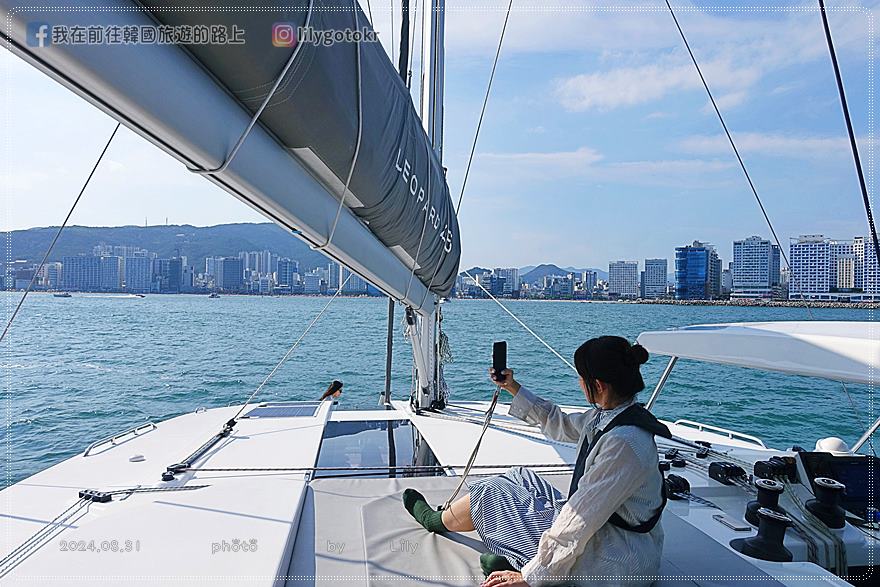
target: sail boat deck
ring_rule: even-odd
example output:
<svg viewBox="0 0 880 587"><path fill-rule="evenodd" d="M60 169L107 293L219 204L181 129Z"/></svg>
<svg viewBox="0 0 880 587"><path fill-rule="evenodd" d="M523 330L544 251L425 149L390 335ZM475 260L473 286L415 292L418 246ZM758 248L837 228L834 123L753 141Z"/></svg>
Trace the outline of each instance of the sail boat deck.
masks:
<svg viewBox="0 0 880 587"><path fill-rule="evenodd" d="M4 582L31 582L36 578L64 578L66 584L92 585L104 582L132 584L181 584L206 577L221 585L337 584L389 585L409 580L438 585L474 585L480 577L478 555L485 550L476 534L450 537L426 534L403 510L399 497L405 487L419 488L432 502L443 502L459 482L459 473L481 428L480 403L460 404L441 416L413 414L404 402L395 402L395 410L337 411L326 401L311 415L241 419L232 435L214 448L197 466L212 469L311 467L331 454L327 438L333 425L410 421L421 433L447 474L435 477L360 478L342 472L343 478L313 478L309 472L250 471L190 471L167 483L159 482L160 472L212 436L238 408L221 408L182 415L126 441L97 448L92 455L74 457L0 492L4 503L4 531L0 536L0 552L4 557L76 501L79 489L114 490L139 486L168 488L172 490L115 496L110 503L92 503L63 524L54 527L41 543L5 572ZM671 502L662 522L667 535L660 583L711 584L715 575L748 575L763 583L802 584L805 576L836 578L814 564L786 563L782 574L778 564L745 558L725 546L737 534L710 518L717 510L690 502ZM501 405L487 433L474 472L482 476L516 465L567 463L573 458L574 446L545 441L537 429L506 417L507 406ZM693 492L718 504L734 515L744 508L746 496L691 469L681 471L691 482ZM358 454L346 458L362 458L373 439L380 437L378 428L357 441ZM542 471L557 487L567 488L569 476L549 468ZM733 448L739 457L760 458L779 451ZM137 551L113 552L110 542L135 541ZM803 546L785 541L795 553ZM143 455L143 460L131 462L133 455ZM202 487L180 491L177 487Z"/></svg>

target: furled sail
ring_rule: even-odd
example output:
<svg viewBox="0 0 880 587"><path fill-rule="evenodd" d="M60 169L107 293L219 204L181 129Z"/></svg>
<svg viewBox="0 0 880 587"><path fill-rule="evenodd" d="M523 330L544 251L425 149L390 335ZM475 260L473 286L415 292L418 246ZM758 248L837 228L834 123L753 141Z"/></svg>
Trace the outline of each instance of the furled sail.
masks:
<svg viewBox="0 0 880 587"><path fill-rule="evenodd" d="M409 94L356 1L300 0L244 9L236 2L191 3L142 2L143 11L119 10L135 6L127 2L104 2L94 11L42 12L35 5L0 0L1 13L12 26L4 32L15 51L193 167L205 169L221 168L229 152L294 56L259 120L232 161L222 172L207 176L280 223L300 231L305 238L410 305L422 308L429 292L446 297L454 285L460 254L458 225L442 167L422 127ZM127 44L83 45L51 43L36 47L28 36L34 21L65 27L150 26L174 36L174 44L134 42Z"/></svg>

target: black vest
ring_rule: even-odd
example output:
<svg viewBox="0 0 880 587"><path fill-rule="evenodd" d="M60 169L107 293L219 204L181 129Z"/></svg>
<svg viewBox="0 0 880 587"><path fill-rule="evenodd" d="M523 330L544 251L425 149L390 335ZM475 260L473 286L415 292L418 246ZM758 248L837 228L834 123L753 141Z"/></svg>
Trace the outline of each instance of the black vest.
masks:
<svg viewBox="0 0 880 587"><path fill-rule="evenodd" d="M666 438L672 438L671 431L640 404L634 404L616 416L601 430L597 430L592 442L584 441L579 450L573 471L569 493L569 498L573 495L584 472L586 460L601 436L617 426L629 425L638 427L649 432L654 435ZM652 517L646 521L634 526L626 522L615 512L607 522L625 530L641 533L646 533L651 531L659 521L667 501L665 489L665 483L661 483L661 491L662 501L661 505Z"/></svg>

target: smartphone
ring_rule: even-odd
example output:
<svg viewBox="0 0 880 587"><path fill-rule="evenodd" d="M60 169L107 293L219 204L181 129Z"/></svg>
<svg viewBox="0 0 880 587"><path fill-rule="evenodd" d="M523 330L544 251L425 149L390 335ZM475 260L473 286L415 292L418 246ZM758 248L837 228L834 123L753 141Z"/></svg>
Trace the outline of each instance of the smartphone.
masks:
<svg viewBox="0 0 880 587"><path fill-rule="evenodd" d="M712 516L712 518L733 530L740 532L753 530L751 526L741 521L735 519L730 516L723 514L717 514Z"/></svg>
<svg viewBox="0 0 880 587"><path fill-rule="evenodd" d="M492 365L495 373L492 378L497 381L503 381L504 377L500 374L507 369L507 345L506 341L496 341L493 345L493 363Z"/></svg>

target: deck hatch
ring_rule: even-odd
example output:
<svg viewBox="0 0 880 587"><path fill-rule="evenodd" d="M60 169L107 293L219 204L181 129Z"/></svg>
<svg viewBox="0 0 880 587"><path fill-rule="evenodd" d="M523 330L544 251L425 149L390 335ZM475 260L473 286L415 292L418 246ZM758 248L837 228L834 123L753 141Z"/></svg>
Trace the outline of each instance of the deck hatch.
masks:
<svg viewBox="0 0 880 587"><path fill-rule="evenodd" d="M282 402L280 403L269 403L255 407L244 415L245 418L267 418L290 417L315 417L321 402Z"/></svg>
<svg viewBox="0 0 880 587"><path fill-rule="evenodd" d="M413 465L434 467L439 463L426 442L416 445L415 429L409 420L372 420L354 421L331 421L326 424L317 462L317 467L340 468L336 470L315 471L314 478L331 477L401 477L442 475L442 468L417 471L409 471L396 469Z"/></svg>

